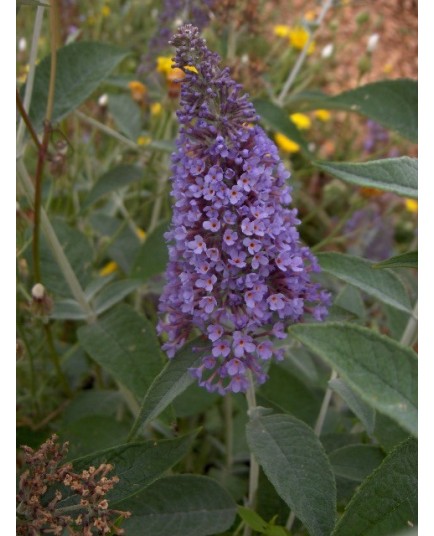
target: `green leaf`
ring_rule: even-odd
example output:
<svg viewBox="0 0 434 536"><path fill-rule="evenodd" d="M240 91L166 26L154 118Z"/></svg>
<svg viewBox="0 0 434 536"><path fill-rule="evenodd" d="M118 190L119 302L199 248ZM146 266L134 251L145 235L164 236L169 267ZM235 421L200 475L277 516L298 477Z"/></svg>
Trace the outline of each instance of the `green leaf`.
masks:
<svg viewBox="0 0 434 536"><path fill-rule="evenodd" d="M304 153L308 156L312 156L311 152L309 151L307 143L303 136L301 135L299 130L290 119L286 111L269 101L261 99L257 99L253 101L256 111L265 125L274 130L283 134L293 141L299 144Z"/></svg>
<svg viewBox="0 0 434 536"><path fill-rule="evenodd" d="M321 401L300 381L283 368L278 365L272 364L269 370L269 378L266 383L262 385L257 394L259 404L269 407L273 406L280 412L287 412L302 420L311 426L315 423L318 413Z"/></svg>
<svg viewBox="0 0 434 536"><path fill-rule="evenodd" d="M263 534L267 529L268 523L261 518L257 513L249 508L242 506L238 505L237 510L238 514L245 523L247 525L254 530Z"/></svg>
<svg viewBox="0 0 434 536"><path fill-rule="evenodd" d="M151 484L182 459L191 448L196 432L174 439L131 443L120 445L76 459L72 461L75 471L80 472L90 466L98 467L102 463L114 465L113 475L119 476L119 482L109 493L107 498L111 501L120 501L138 492Z"/></svg>
<svg viewBox="0 0 434 536"><path fill-rule="evenodd" d="M412 434L417 435L417 358L413 350L391 339L372 330L347 323L325 323L323 324L298 324L289 328L290 333L326 361L359 396L372 407L390 417Z"/></svg>
<svg viewBox="0 0 434 536"><path fill-rule="evenodd" d="M86 287L91 278L91 268L94 252L86 236L76 229L68 225L62 220L57 219L52 222L55 232L76 276L83 288ZM63 274L58 265L52 253L51 248L44 234L41 237L41 245L40 256L42 279L43 284L53 293L66 298L72 298L69 287L66 283Z"/></svg>
<svg viewBox="0 0 434 536"><path fill-rule="evenodd" d="M79 392L75 398L71 401L62 413L62 423L64 426L83 418L92 415L99 415L115 417L122 408L123 404L123 399L122 395L119 391L109 390L85 390Z"/></svg>
<svg viewBox="0 0 434 536"><path fill-rule="evenodd" d="M384 458L384 453L380 448L372 445L367 445L360 444L356 445L351 445L335 450L329 454L329 459L334 471L335 475L344 478L360 482L376 469L380 465Z"/></svg>
<svg viewBox="0 0 434 536"><path fill-rule="evenodd" d="M188 369L196 365L200 361L202 354L208 347L202 344L200 339L196 338L181 349L175 355L165 366L154 380L145 395L142 402L139 414L130 433L130 438L134 437L140 428L156 417L181 393L190 385L195 381Z"/></svg>
<svg viewBox="0 0 434 536"><path fill-rule="evenodd" d="M132 512L133 516L122 523L122 527L129 536L205 536L220 533L228 529L233 523L236 512L236 505L226 491L211 479L202 476L186 475L179 475L161 478L144 490L125 500L111 504L113 508Z"/></svg>
<svg viewBox="0 0 434 536"><path fill-rule="evenodd" d="M246 429L248 444L255 457L276 490L306 527L312 536L325 536L330 534L334 526L336 505L336 489L333 473L327 456L320 442L312 430L307 425L295 418L287 415L262 415L257 410L251 417Z"/></svg>
<svg viewBox="0 0 434 536"><path fill-rule="evenodd" d="M388 417L377 412L374 432L374 436L378 441L382 448L387 452L389 452L399 444L408 438L408 432L401 427L394 421Z"/></svg>
<svg viewBox="0 0 434 536"><path fill-rule="evenodd" d="M131 274L132 278L137 278L142 280L146 280L153 276L164 272L168 259L168 248L163 234L168 230L168 222L166 221L158 225L153 232L149 235L137 254Z"/></svg>
<svg viewBox="0 0 434 536"><path fill-rule="evenodd" d="M388 536L395 531L408 527L408 521L415 525L417 521L417 441L411 438L399 445L385 458L383 462L360 486L345 510L332 536Z"/></svg>
<svg viewBox="0 0 434 536"><path fill-rule="evenodd" d="M113 70L128 53L124 50L109 44L94 42L77 42L60 48L57 52L57 65L52 122L57 123L87 99L99 85ZM41 131L46 112L51 64L51 56L46 56L36 68L32 101L29 115L35 130Z"/></svg>
<svg viewBox="0 0 434 536"><path fill-rule="evenodd" d="M288 536L291 534L284 527L280 526L267 525L267 529L264 534L266 535L264 536Z"/></svg>
<svg viewBox="0 0 434 536"><path fill-rule="evenodd" d="M127 186L132 183L140 181L143 177L143 169L133 165L119 165L104 173L98 180L92 188L82 206L83 210L91 205L106 194Z"/></svg>
<svg viewBox="0 0 434 536"><path fill-rule="evenodd" d="M418 86L417 81L408 79L398 79L396 80L387 80L371 83L352 90L347 91L335 96L312 96L306 99L301 94L297 100L307 102L307 109L317 109L322 108L352 111L371 118L385 127L396 131L417 144L418 116Z"/></svg>
<svg viewBox="0 0 434 536"><path fill-rule="evenodd" d="M67 320L85 320L87 317L87 313L83 312L81 307L76 300L72 299L59 300L54 302L53 309L50 314L50 318L54 319Z"/></svg>
<svg viewBox="0 0 434 536"><path fill-rule="evenodd" d="M374 188L395 193L402 196L418 199L418 159L404 156L397 158L388 158L360 163L315 161L313 164L320 169L346 182L364 187Z"/></svg>
<svg viewBox="0 0 434 536"><path fill-rule="evenodd" d="M399 278L393 272L387 271L377 271L373 269L371 262L361 258L339 253L331 252L317 254L317 258L323 270L358 288L377 299L398 309L406 312L411 313L412 307L404 286Z"/></svg>
<svg viewBox="0 0 434 536"><path fill-rule="evenodd" d="M138 138L141 131L143 114L140 108L132 99L130 95L122 94L120 95L110 95L108 101L108 107L111 114L118 129L135 142Z"/></svg>
<svg viewBox="0 0 434 536"><path fill-rule="evenodd" d="M127 422L121 422L108 415L95 414L93 415L88 415L82 418L66 424L59 430L59 436L61 441L69 441L69 446L68 459L72 459L78 457L86 455L97 450L106 449L115 445L119 442L119 438L126 437L129 426Z"/></svg>
<svg viewBox="0 0 434 536"><path fill-rule="evenodd" d="M140 316L130 307L122 304L113 309L94 324L81 327L78 331L79 342L89 355L112 375L114 379L126 386L137 398L141 399L154 378L161 369L163 358L153 326L148 320Z"/></svg>
<svg viewBox="0 0 434 536"><path fill-rule="evenodd" d="M388 259L373 265L373 268L413 268L418 269L418 251L411 251Z"/></svg>
<svg viewBox="0 0 434 536"><path fill-rule="evenodd" d="M364 401L340 379L336 378L329 381L329 387L341 397L356 416L360 419L369 435L372 435L375 427L376 414L374 409Z"/></svg>
<svg viewBox="0 0 434 536"><path fill-rule="evenodd" d="M142 281L132 280L123 280L114 282L106 286L96 297L93 301L94 305L94 309L97 315L100 315L119 302L125 297L142 285Z"/></svg>

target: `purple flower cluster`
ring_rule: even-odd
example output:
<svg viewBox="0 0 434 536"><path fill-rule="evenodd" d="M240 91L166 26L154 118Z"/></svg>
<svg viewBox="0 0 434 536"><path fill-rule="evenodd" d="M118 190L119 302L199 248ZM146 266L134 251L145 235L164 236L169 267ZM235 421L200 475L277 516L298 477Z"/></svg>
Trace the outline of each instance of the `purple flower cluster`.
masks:
<svg viewBox="0 0 434 536"><path fill-rule="evenodd" d="M172 157L172 175L174 206L172 224L165 237L169 242L169 261L166 274L167 283L160 301L161 320L157 329L168 338L163 347L170 358L185 343L194 327L207 336L212 347L199 366L192 371L202 387L221 393L247 391L252 377L260 384L267 380L263 365L273 358L282 359L282 352L273 345L272 338L285 339L285 324L301 321L305 312L322 321L331 297L310 280L310 272L320 271L317 261L308 248L300 245L296 226L299 222L296 209L285 208L291 201L290 189L286 184L289 174L280 160L277 148L261 128L252 124L258 119L247 95L241 93L241 86L232 80L227 69L221 69L218 55L209 51L197 28L187 25L180 29L171 42L176 48L175 66L185 70L186 76L182 82L180 108L177 114L181 125L176 151ZM195 66L198 73L184 67Z"/></svg>

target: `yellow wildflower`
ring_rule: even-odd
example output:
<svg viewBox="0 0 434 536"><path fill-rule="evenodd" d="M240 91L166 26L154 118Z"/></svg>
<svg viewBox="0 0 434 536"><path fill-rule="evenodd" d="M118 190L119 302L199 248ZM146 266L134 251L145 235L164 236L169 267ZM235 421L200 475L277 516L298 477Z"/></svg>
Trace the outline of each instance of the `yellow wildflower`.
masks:
<svg viewBox="0 0 434 536"><path fill-rule="evenodd" d="M416 200L407 198L406 200L405 198L405 206L408 211L412 213L417 213L418 211L418 203Z"/></svg>
<svg viewBox="0 0 434 536"><path fill-rule="evenodd" d="M90 26L94 26L96 24L96 20L95 16L91 15L90 14L87 18L87 24Z"/></svg>
<svg viewBox="0 0 434 536"><path fill-rule="evenodd" d="M109 275L117 271L118 267L117 263L113 261L109 261L99 272L99 275L104 277L105 276Z"/></svg>
<svg viewBox="0 0 434 536"><path fill-rule="evenodd" d="M304 19L309 22L313 22L316 18L317 17L316 12L313 8L312 10L307 11L304 15Z"/></svg>
<svg viewBox="0 0 434 536"><path fill-rule="evenodd" d="M28 73L30 68L28 64L21 68L19 73L17 79L20 84L24 84L26 82Z"/></svg>
<svg viewBox="0 0 434 536"><path fill-rule="evenodd" d="M292 122L301 130L306 130L310 128L311 126L311 121L309 117L304 114L300 113L294 113L289 116Z"/></svg>
<svg viewBox="0 0 434 536"><path fill-rule="evenodd" d="M129 81L128 86L131 92L131 95L134 100L138 102L142 102L144 97L145 96L147 92L147 88L146 87L142 82L134 80L134 81Z"/></svg>
<svg viewBox="0 0 434 536"><path fill-rule="evenodd" d="M162 107L161 103L157 102L150 104L150 112L152 116L156 116L160 115L162 111Z"/></svg>
<svg viewBox="0 0 434 536"><path fill-rule="evenodd" d="M331 113L327 110L323 109L318 109L313 112L313 115L319 120L323 122L327 122L329 121L331 117Z"/></svg>
<svg viewBox="0 0 434 536"><path fill-rule="evenodd" d="M138 137L136 143L140 146L145 146L151 143L152 140L151 137L143 135L142 135Z"/></svg>
<svg viewBox="0 0 434 536"><path fill-rule="evenodd" d="M302 50L308 41L310 36L309 32L304 28L300 26L291 29L289 33L289 41L292 47L298 50ZM308 48L308 54L312 54L315 48L315 44L313 41Z"/></svg>
<svg viewBox="0 0 434 536"><path fill-rule="evenodd" d="M171 70L173 62L171 57L165 57L159 56L161 57L157 57L157 65L156 70L161 73L166 74Z"/></svg>
<svg viewBox="0 0 434 536"><path fill-rule="evenodd" d="M147 233L142 229L138 227L136 229L136 234L140 241L143 242L144 242L147 236Z"/></svg>
<svg viewBox="0 0 434 536"><path fill-rule="evenodd" d="M101 10L101 15L106 18L107 17L109 17L111 13L111 9L108 5L104 5Z"/></svg>
<svg viewBox="0 0 434 536"><path fill-rule="evenodd" d="M284 38L289 37L291 29L289 26L285 25L276 25L272 28L275 36Z"/></svg>
<svg viewBox="0 0 434 536"><path fill-rule="evenodd" d="M283 151L289 153L294 153L299 152L300 148L299 144L298 144L281 133L276 133L274 137L275 140L279 148Z"/></svg>

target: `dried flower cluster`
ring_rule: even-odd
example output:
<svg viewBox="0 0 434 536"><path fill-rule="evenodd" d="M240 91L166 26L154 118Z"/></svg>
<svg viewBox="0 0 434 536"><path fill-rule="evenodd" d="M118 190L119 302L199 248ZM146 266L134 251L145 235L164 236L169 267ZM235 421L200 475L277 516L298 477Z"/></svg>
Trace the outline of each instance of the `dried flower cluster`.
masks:
<svg viewBox="0 0 434 536"><path fill-rule="evenodd" d="M220 56L209 51L197 28L185 24L171 40L176 49L175 67L185 71L178 114L181 126L177 144L178 149L172 157L172 195L175 202L171 229L166 235L169 244L169 262L166 273L167 283L160 302L160 312L164 315L157 329L169 339L163 346L171 358L185 342L195 326L212 342L212 350L193 372L202 387L221 393L246 391L250 384L250 375L260 384L266 380L263 364L273 358L282 359L282 351L275 348L271 337L285 339L284 325L301 321L306 312L318 320L326 316L330 296L311 281L310 274L320 269L308 247L301 246L299 241L297 211L284 207L291 202L290 188L286 184L289 174L280 160L277 148L260 127L254 125L257 116L253 106L226 69L219 67ZM197 73L185 67L194 66Z"/></svg>
<svg viewBox="0 0 434 536"><path fill-rule="evenodd" d="M121 535L125 532L114 525L114 521L121 516L125 518L130 516L130 513L110 509L105 496L119 480L118 476L106 477L113 468L110 464L101 464L98 468L90 467L79 474L75 473L71 464L62 462L68 451L68 443L59 446L56 442L58 436L54 435L35 451L27 446L23 446L26 469L20 476L17 500L17 535L36 536L42 534L62 535L65 528L68 535L81 535L86 536L112 534ZM66 498L68 506L61 506Z"/></svg>

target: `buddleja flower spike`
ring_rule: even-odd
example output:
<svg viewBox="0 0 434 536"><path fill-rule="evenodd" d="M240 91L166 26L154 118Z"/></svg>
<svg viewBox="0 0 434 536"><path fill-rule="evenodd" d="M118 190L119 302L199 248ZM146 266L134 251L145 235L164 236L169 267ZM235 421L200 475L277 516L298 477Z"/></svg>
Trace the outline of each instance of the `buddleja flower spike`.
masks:
<svg viewBox="0 0 434 536"><path fill-rule="evenodd" d="M265 381L264 363L272 359L282 360L282 351L274 347L273 340L286 338L285 326L302 320L308 312L317 320L323 320L331 297L311 280L310 273L319 271L318 263L308 248L301 245L296 227L299 223L296 209L287 208L291 201L291 188L285 183L290 175L280 160L277 147L256 123L258 119L253 106L239 84L232 80L228 68L220 68L220 57L208 49L197 28L185 24L170 41L176 48L175 66L185 72L181 90L180 108L177 113L180 125L176 151L172 157L172 196L174 200L173 217L170 230L165 234L169 244L169 261L166 273L167 283L160 301L161 320L158 325L159 333L166 335L167 341L163 347L171 359L196 327L209 339L212 347L199 366L192 371L201 386L220 393L247 391L252 376L259 385Z"/></svg>

